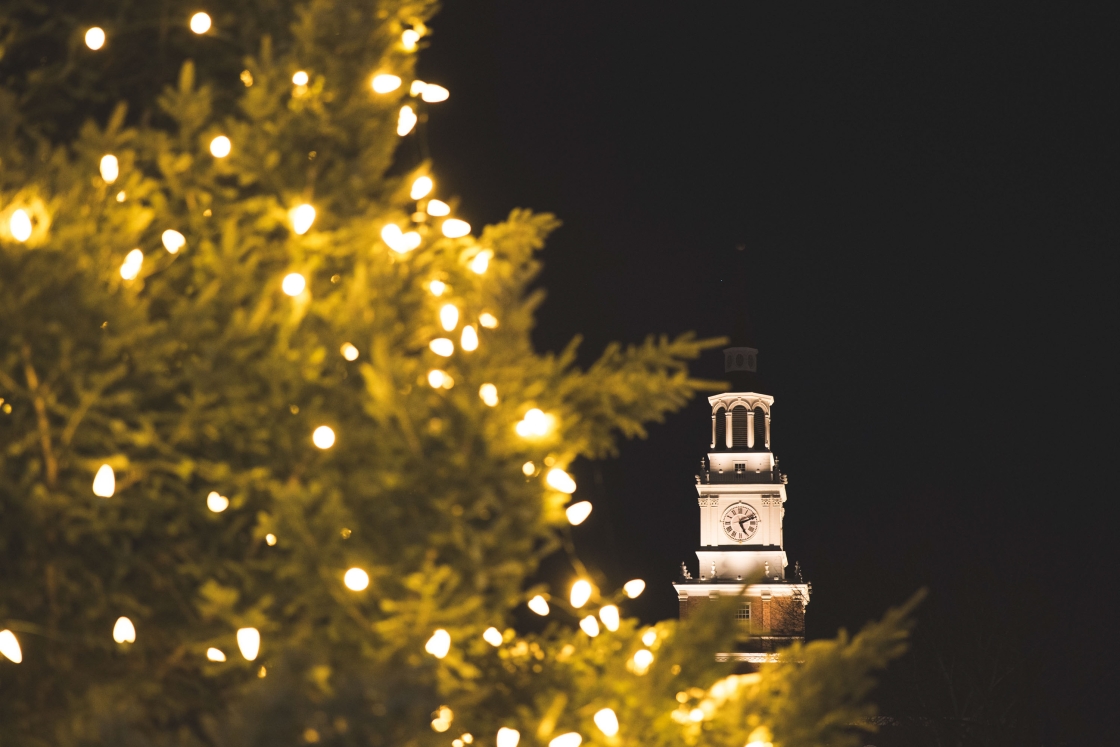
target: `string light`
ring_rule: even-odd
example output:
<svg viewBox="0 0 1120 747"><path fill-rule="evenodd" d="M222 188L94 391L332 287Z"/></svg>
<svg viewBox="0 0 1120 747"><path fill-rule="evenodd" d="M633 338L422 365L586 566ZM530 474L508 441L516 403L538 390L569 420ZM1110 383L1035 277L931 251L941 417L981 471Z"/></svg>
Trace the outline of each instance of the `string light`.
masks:
<svg viewBox="0 0 1120 747"><path fill-rule="evenodd" d="M441 388L450 389L454 386L454 381L452 377L444 371L438 369L434 369L428 372L428 381L430 386L437 389Z"/></svg>
<svg viewBox="0 0 1120 747"><path fill-rule="evenodd" d="M469 352L476 350L478 348L479 342L477 331L473 325L465 325L461 334L460 346L463 350Z"/></svg>
<svg viewBox="0 0 1120 747"><path fill-rule="evenodd" d="M163 232L161 236L162 244L169 253L174 254L178 253L186 244L186 239L178 230L168 229Z"/></svg>
<svg viewBox="0 0 1120 747"><path fill-rule="evenodd" d="M391 249L401 254L406 253L418 247L421 242L420 234L412 230L404 234L399 227L394 224L388 224L381 230L381 238Z"/></svg>
<svg viewBox="0 0 1120 747"><path fill-rule="evenodd" d="M385 94L397 90L401 85L402 81L400 77L392 74L379 74L373 77L371 85L373 90L379 94Z"/></svg>
<svg viewBox="0 0 1120 747"><path fill-rule="evenodd" d="M448 286L440 280L434 280L429 283L429 289L432 294L437 297L442 296L447 289Z"/></svg>
<svg viewBox="0 0 1120 747"><path fill-rule="evenodd" d="M239 77L243 84L247 87L251 87L253 84L253 77L251 71L246 69L241 72Z"/></svg>
<svg viewBox="0 0 1120 747"><path fill-rule="evenodd" d="M568 506L565 511L568 520L571 525L576 526L581 524L588 518L594 508L591 503L587 501L581 501Z"/></svg>
<svg viewBox="0 0 1120 747"><path fill-rule="evenodd" d="M468 264L468 267L477 274L483 274L487 271L490 261L494 254L492 250L484 249L477 254Z"/></svg>
<svg viewBox="0 0 1120 747"><path fill-rule="evenodd" d="M323 450L331 448L335 442L335 434L332 428L326 425L321 425L315 429L312 436L312 440L315 446Z"/></svg>
<svg viewBox="0 0 1120 747"><path fill-rule="evenodd" d="M496 627L489 627L483 634L483 638L486 642L495 647L499 647L503 642L503 637L501 632Z"/></svg>
<svg viewBox="0 0 1120 747"><path fill-rule="evenodd" d="M434 217L442 217L450 214L450 206L446 203L437 199L428 200L426 207L427 214Z"/></svg>
<svg viewBox="0 0 1120 747"><path fill-rule="evenodd" d="M190 27L193 32L200 35L204 34L211 29L212 22L211 18L206 12L198 12L193 15L190 20Z"/></svg>
<svg viewBox="0 0 1120 747"><path fill-rule="evenodd" d="M143 252L137 248L130 251L126 256L119 270L121 277L125 280L132 280L136 278L141 270L144 257Z"/></svg>
<svg viewBox="0 0 1120 747"><path fill-rule="evenodd" d="M237 630L236 637L239 649L243 657L248 661L254 661L259 654L261 639L259 631L251 626Z"/></svg>
<svg viewBox="0 0 1120 747"><path fill-rule="evenodd" d="M119 163L117 157L111 154L107 154L100 159L99 170L103 180L108 184L114 183L117 179L119 175Z"/></svg>
<svg viewBox="0 0 1120 747"><path fill-rule="evenodd" d="M574 493L577 487L575 482L569 474L562 469L555 467L548 472L546 479L548 485L557 490L569 494Z"/></svg>
<svg viewBox="0 0 1120 747"><path fill-rule="evenodd" d="M496 740L496 747L517 747L520 737L519 731L507 727L503 727L498 730Z"/></svg>
<svg viewBox="0 0 1120 747"><path fill-rule="evenodd" d="M306 279L301 273L290 273L283 278L281 286L284 293L289 296L293 297L298 296L306 290Z"/></svg>
<svg viewBox="0 0 1120 747"><path fill-rule="evenodd" d="M596 617L592 615L588 615L580 621L580 628L589 636L593 638L599 635L600 631L599 625Z"/></svg>
<svg viewBox="0 0 1120 747"><path fill-rule="evenodd" d="M18 664L22 662L22 652L18 640L12 631L5 629L0 632L0 654L12 662Z"/></svg>
<svg viewBox="0 0 1120 747"><path fill-rule="evenodd" d="M208 660L214 662L224 662L228 659L222 650L213 647L207 649L206 655Z"/></svg>
<svg viewBox="0 0 1120 747"><path fill-rule="evenodd" d="M402 45L407 52L415 51L418 42L422 35L417 31L411 28L403 31L401 39L402 41Z"/></svg>
<svg viewBox="0 0 1120 747"><path fill-rule="evenodd" d="M434 84L425 84L420 92L421 99L427 103L436 103L444 101L449 98L449 91L444 87Z"/></svg>
<svg viewBox="0 0 1120 747"><path fill-rule="evenodd" d="M536 467L532 461L526 461L522 466L522 471L525 476L531 476L535 473Z"/></svg>
<svg viewBox="0 0 1120 747"><path fill-rule="evenodd" d="M499 401L498 392L496 386L490 383L484 383L479 390L479 396L487 406L492 407L496 406Z"/></svg>
<svg viewBox="0 0 1120 747"><path fill-rule="evenodd" d="M346 587L352 591L358 592L363 591L368 588L370 580L367 572L360 568L356 567L352 567L345 572L344 577L344 583Z"/></svg>
<svg viewBox="0 0 1120 747"><path fill-rule="evenodd" d="M613 737L618 733L619 727L617 716L613 710L609 708L604 708L594 714L593 719L596 725L605 736L609 737Z"/></svg>
<svg viewBox="0 0 1120 747"><path fill-rule="evenodd" d="M535 595L527 604L527 605L531 611L541 616L547 616L550 610L548 603L542 595Z"/></svg>
<svg viewBox="0 0 1120 747"><path fill-rule="evenodd" d="M450 727L453 720L453 713L451 709L446 706L441 705L430 725L434 731L441 733L446 732Z"/></svg>
<svg viewBox="0 0 1120 747"><path fill-rule="evenodd" d="M606 605L599 610L599 617L604 625L609 631L614 632L618 630L620 626L620 615L618 607L614 605Z"/></svg>
<svg viewBox="0 0 1120 747"><path fill-rule="evenodd" d="M651 646L655 643L657 638L657 634L655 629L651 628L644 633L641 639L645 646Z"/></svg>
<svg viewBox="0 0 1120 747"><path fill-rule="evenodd" d="M217 158L225 158L231 153L231 141L226 135L221 135L214 138L211 142L209 148L212 155Z"/></svg>
<svg viewBox="0 0 1120 747"><path fill-rule="evenodd" d="M578 747L582 742L582 736L575 732L571 732L560 735L549 742L549 747Z"/></svg>
<svg viewBox="0 0 1120 747"><path fill-rule="evenodd" d="M113 468L108 464L102 464L98 470L95 476L92 487L93 492L96 496L104 498L109 498L113 496L115 492L115 474Z"/></svg>
<svg viewBox="0 0 1120 747"><path fill-rule="evenodd" d="M459 309L454 305L449 303L442 306L439 313L441 325L446 331L452 331L457 327L459 319Z"/></svg>
<svg viewBox="0 0 1120 747"><path fill-rule="evenodd" d="M417 123L418 118L410 105L403 105L398 116L397 132L398 136L404 137L410 133Z"/></svg>
<svg viewBox="0 0 1120 747"><path fill-rule="evenodd" d="M517 434L525 438L534 437L540 437L546 435L551 428L554 419L537 408L532 408L527 412L522 420L518 422L515 428Z"/></svg>
<svg viewBox="0 0 1120 747"><path fill-rule="evenodd" d="M448 653L450 649L451 639L449 633L443 629L437 629L427 642L425 646L425 651L439 659L443 659Z"/></svg>
<svg viewBox="0 0 1120 747"><path fill-rule="evenodd" d="M581 579L575 582L572 587L570 593L570 602L573 607L577 609L582 608L589 600L593 592L593 588L589 581Z"/></svg>
<svg viewBox="0 0 1120 747"><path fill-rule="evenodd" d="M316 211L314 207L309 204L304 203L292 208L289 212L289 218L291 222L293 230L297 235L303 235L310 229L316 218Z"/></svg>
<svg viewBox="0 0 1120 747"><path fill-rule="evenodd" d="M479 317L479 322L483 327L491 329L497 328L498 324L497 318L488 312L483 312Z"/></svg>
<svg viewBox="0 0 1120 747"><path fill-rule="evenodd" d="M351 342L346 342L340 347L340 352L346 361L355 361L359 356L359 351Z"/></svg>
<svg viewBox="0 0 1120 747"><path fill-rule="evenodd" d="M462 220L453 218L449 218L442 223L441 230L444 236L448 238L460 238L471 233L471 228L470 224Z"/></svg>
<svg viewBox="0 0 1120 747"><path fill-rule="evenodd" d="M106 35L103 29L99 27L92 27L87 30L84 39L86 44L89 49L95 51L99 50L104 46L106 39Z"/></svg>
<svg viewBox="0 0 1120 747"><path fill-rule="evenodd" d="M454 345L453 341L447 338L435 338L429 344L429 348L436 354L443 357L450 357L454 352Z"/></svg>
<svg viewBox="0 0 1120 747"><path fill-rule="evenodd" d="M648 670L654 659L653 653L646 649L639 649L633 656L631 660L631 668L634 673L640 675L644 675Z"/></svg>
<svg viewBox="0 0 1120 747"><path fill-rule="evenodd" d="M210 511L216 513L220 513L226 510L230 503L228 498L221 495L215 491L211 491L207 497L207 506Z"/></svg>
<svg viewBox="0 0 1120 747"><path fill-rule="evenodd" d="M266 545L271 546L275 546L277 542L277 538L275 534L270 533L265 536Z"/></svg>
<svg viewBox="0 0 1120 747"><path fill-rule="evenodd" d="M633 579L626 583L623 588L627 597L632 598L636 598L642 594L646 586L644 580L640 579Z"/></svg>
<svg viewBox="0 0 1120 747"><path fill-rule="evenodd" d="M419 176L413 183L411 187L410 194L411 199L416 200L420 200L429 194L432 190L434 186L433 180L427 176Z"/></svg>
<svg viewBox="0 0 1120 747"><path fill-rule="evenodd" d="M410 95L414 97L422 94L427 85L423 80L414 80L410 85Z"/></svg>
<svg viewBox="0 0 1120 747"><path fill-rule="evenodd" d="M113 628L112 635L115 642L119 644L130 643L134 643L136 639L136 633L134 625L128 617L122 616L117 619Z"/></svg>
<svg viewBox="0 0 1120 747"><path fill-rule="evenodd" d="M292 77L292 83L297 86L306 86L309 81L309 74L305 71L301 70L294 73Z"/></svg>

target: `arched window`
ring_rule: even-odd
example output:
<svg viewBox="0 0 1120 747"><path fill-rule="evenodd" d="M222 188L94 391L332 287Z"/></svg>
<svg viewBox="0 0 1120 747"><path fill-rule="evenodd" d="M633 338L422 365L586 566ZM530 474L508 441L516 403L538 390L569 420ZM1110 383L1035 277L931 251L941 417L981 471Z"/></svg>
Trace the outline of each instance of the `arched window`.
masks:
<svg viewBox="0 0 1120 747"><path fill-rule="evenodd" d="M754 412L754 429L755 433L754 446L757 449L767 449L766 436L766 413L760 408L756 408Z"/></svg>
<svg viewBox="0 0 1120 747"><path fill-rule="evenodd" d="M715 447L717 450L726 448L726 424L725 409L721 407L715 412Z"/></svg>
<svg viewBox="0 0 1120 747"><path fill-rule="evenodd" d="M747 413L747 409L741 405L734 407L732 413L733 444L736 449L747 447L747 436L748 430Z"/></svg>

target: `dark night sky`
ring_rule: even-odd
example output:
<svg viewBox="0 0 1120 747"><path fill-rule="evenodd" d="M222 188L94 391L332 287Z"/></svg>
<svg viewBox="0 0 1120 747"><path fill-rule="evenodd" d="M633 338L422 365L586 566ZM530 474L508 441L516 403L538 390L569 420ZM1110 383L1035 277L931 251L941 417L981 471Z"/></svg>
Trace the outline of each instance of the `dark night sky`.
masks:
<svg viewBox="0 0 1120 747"><path fill-rule="evenodd" d="M436 21L420 74L450 87L452 99L434 114L428 132L437 172L474 222L498 220L516 205L557 213L565 222L544 253L547 292L536 337L541 348L556 349L581 332L588 360L610 340L637 341L649 333L727 334L732 327L720 297L721 282L739 288L760 352L761 373L775 397L774 448L790 478L785 547L815 585L808 623L812 637L855 628L924 585L933 593L922 614L1003 627L1036 665L1051 734L1086 745L1116 711L1109 698L1117 692L1113 615L1116 511L1113 365L1104 363L1116 345L1117 153L1116 18L1039 3L939 4L635 3L537 0L526 2L450 2ZM697 548L698 518L692 477L707 442L708 414L699 399L610 462L582 467L580 491L597 503L594 517L576 531L577 545L616 583L641 574L652 586L635 611L650 619L675 615L674 569ZM698 373L718 378L718 356L711 356Z"/></svg>

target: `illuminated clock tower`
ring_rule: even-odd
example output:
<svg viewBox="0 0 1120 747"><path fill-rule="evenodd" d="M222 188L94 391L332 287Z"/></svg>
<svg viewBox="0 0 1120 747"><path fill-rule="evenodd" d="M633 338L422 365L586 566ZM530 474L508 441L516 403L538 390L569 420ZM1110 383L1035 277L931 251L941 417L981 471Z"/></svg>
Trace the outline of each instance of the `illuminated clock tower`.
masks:
<svg viewBox="0 0 1120 747"><path fill-rule="evenodd" d="M780 647L804 638L805 609L809 601L810 585L804 582L797 567L789 568L783 544L783 518L785 513L787 477L781 474L771 447L773 397L760 392L756 375L758 350L747 346L724 349L724 369L735 390L709 397L711 423L707 457L701 460L701 471L696 477L700 526L698 566L695 572L683 563L680 581L676 584L682 619L712 598L743 595L735 615L745 636L736 651L717 654L717 659L756 663L772 660Z"/></svg>

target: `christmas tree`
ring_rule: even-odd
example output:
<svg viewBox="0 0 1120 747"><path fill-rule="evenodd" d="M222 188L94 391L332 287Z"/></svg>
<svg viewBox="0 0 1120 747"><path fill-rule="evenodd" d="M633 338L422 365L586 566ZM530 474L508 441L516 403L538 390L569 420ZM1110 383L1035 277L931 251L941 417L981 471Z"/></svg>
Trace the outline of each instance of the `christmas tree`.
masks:
<svg viewBox="0 0 1120 747"><path fill-rule="evenodd" d="M462 218L457 199L441 192L437 165L412 156L419 126L450 92L412 75L434 3L232 0L205 11L185 2L26 1L0 8L0 637L0 742L6 745L545 744L852 744L873 710L865 701L874 673L905 646L907 610L896 610L858 635L796 647L756 674L736 675L712 656L738 634L729 608L648 628L625 616L624 599L641 593L641 582L617 589L573 570L572 587L552 590L533 580L538 564L589 511L567 469L576 458L601 458L706 386L688 374L687 362L718 341L652 338L639 345L609 347L589 369L577 367L575 343L559 355L536 353L529 338L540 295L530 291L553 216L515 209L505 222L477 230ZM512 614L526 606L552 620L540 634L515 630Z"/></svg>

